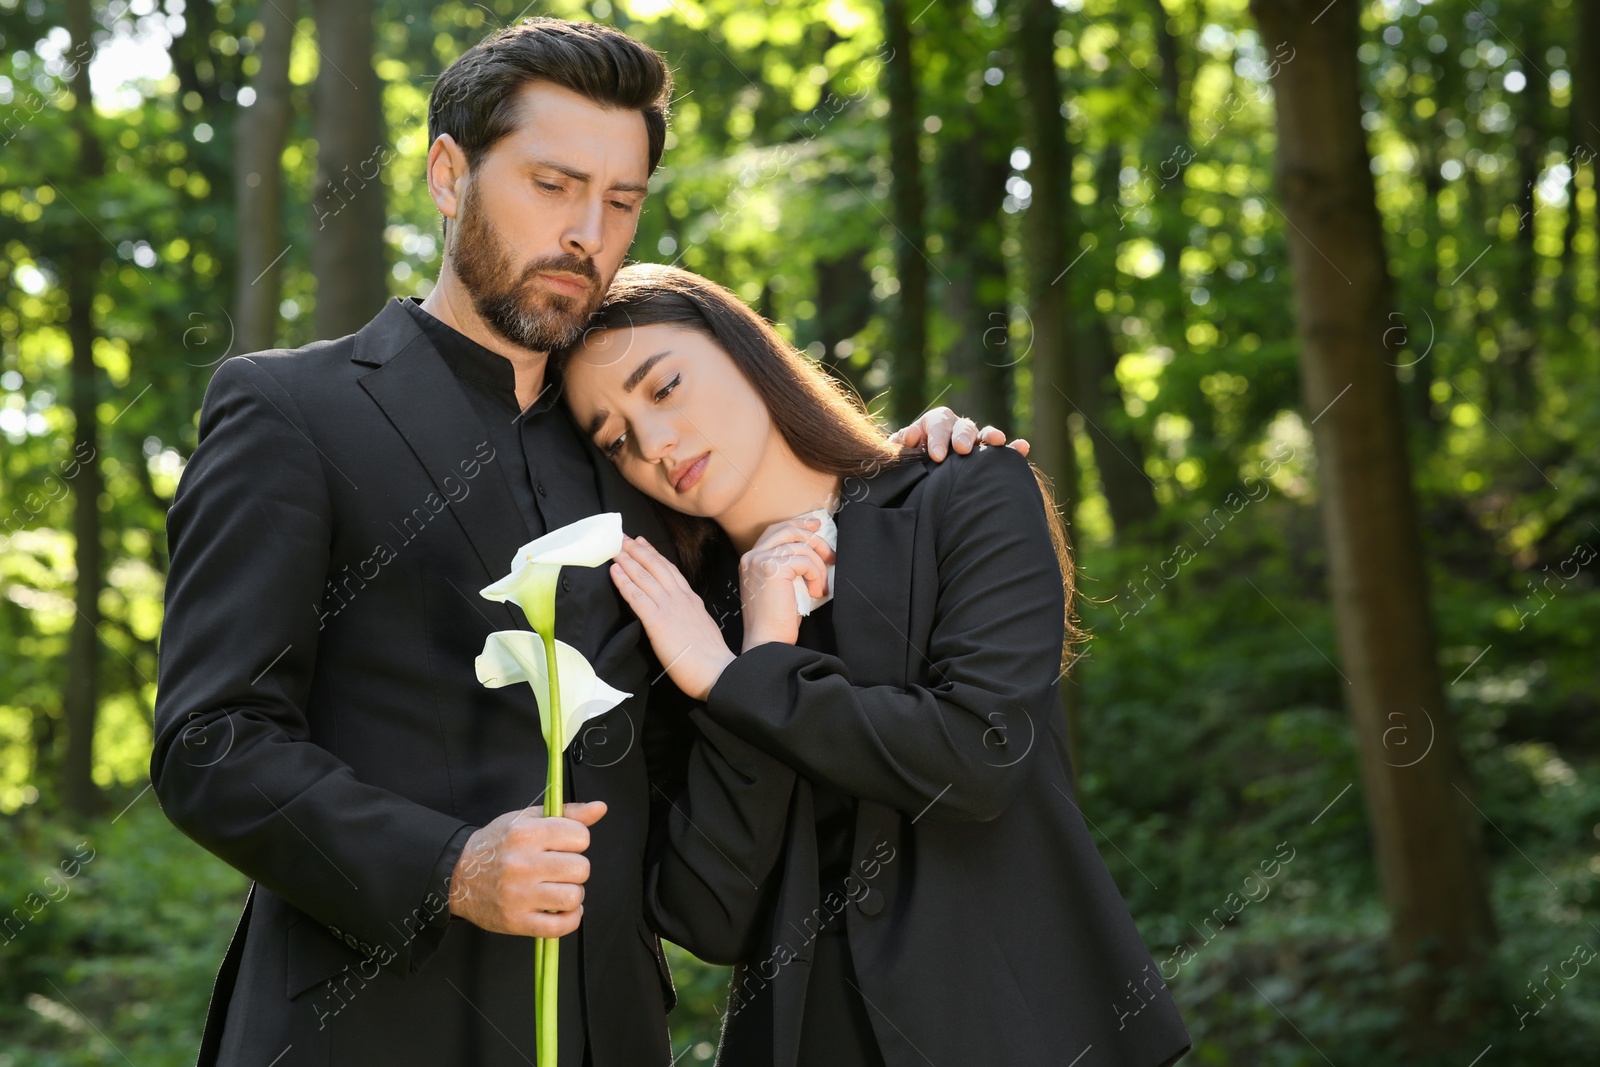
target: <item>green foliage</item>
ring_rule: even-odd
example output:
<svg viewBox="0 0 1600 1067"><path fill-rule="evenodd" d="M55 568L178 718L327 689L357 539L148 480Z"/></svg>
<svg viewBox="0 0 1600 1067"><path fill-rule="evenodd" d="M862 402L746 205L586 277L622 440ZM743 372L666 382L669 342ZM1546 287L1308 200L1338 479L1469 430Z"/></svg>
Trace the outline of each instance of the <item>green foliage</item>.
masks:
<svg viewBox="0 0 1600 1067"><path fill-rule="evenodd" d="M1209 541L1181 521L1171 539L1136 548L1095 550L1080 557L1095 604L1083 613L1097 636L1075 669L1084 706L1077 798L1196 1040L1195 1063L1228 1064L1419 1063L1393 1039L1406 989L1387 967L1385 932L1354 745L1345 717L1321 569L1301 505L1275 494L1252 503ZM1457 1022L1473 1036L1472 1054L1492 1044L1496 1062L1533 1066L1574 1056L1600 1033L1587 967L1534 993L1583 944L1600 950L1595 903L1600 883L1600 759L1590 717L1569 719L1561 713L1594 675L1587 633L1559 635L1553 619L1532 653L1493 646L1450 692L1453 717L1478 793L1501 943L1480 981L1503 1011ZM1437 616L1449 679L1485 651L1473 642L1493 615L1480 579L1447 576ZM1594 594L1573 592L1544 611L1594 616ZM1420 723L1415 736L1392 746L1396 763L1416 758L1427 739ZM1519 1029L1517 1008L1531 1011L1550 1006ZM1271 878L1261 865L1292 853ZM1192 559L1165 547L1188 542ZM1561 734L1565 743L1526 739Z"/></svg>
<svg viewBox="0 0 1600 1067"><path fill-rule="evenodd" d="M0 1064L58 1067L107 1063L127 1057L143 1066L192 1064L215 974L244 902L247 880L180 835L166 820L151 796L131 791L118 796L127 813L81 825L28 812L9 818L0 853L0 904L10 922L0 940Z"/></svg>
<svg viewBox="0 0 1600 1067"><path fill-rule="evenodd" d="M1169 959L1282 843L1295 852L1279 877L1170 980L1205 1064L1408 1063L1391 1040L1404 993L1385 967L1382 912L1321 547L1317 470L1301 388L1272 130L1276 73L1305 57L1265 52L1244 0L1063 0L1056 50L1075 165L1067 179L1081 258L1060 267L1079 327L1109 338L1111 401L1102 415L1160 508L1145 530L1116 530L1089 425L1073 415L1083 487L1071 519L1086 621L1098 637L1074 671L1080 702L1079 800L1158 961ZM236 213L232 133L271 7L253 0L94 4L105 33L157 42L131 83L96 99L88 123L105 171L83 175L62 5L0 1L0 786L0 924L20 907L29 921L0 948L0 1065L97 1063L180 1064L192 1057L212 977L243 897L243 881L168 827L144 788L166 556L163 515L194 442L195 416L213 366L232 350ZM1514 1010L1583 940L1599 947L1595 545L1600 547L1599 374L1600 269L1594 133L1577 121L1579 5L1569 0L1365 0L1363 110L1396 297L1392 325L1451 725L1475 783L1501 941L1483 977L1507 1009L1475 1022L1494 1063L1570 1062L1600 1038L1586 970L1520 1030ZM895 294L880 6L868 0L553 0L538 12L612 22L664 51L678 81L671 134L631 254L690 267L730 285L884 410ZM929 400L962 394L964 350L1010 375L1009 431L1031 426L1031 330L1020 261L1031 191L1007 0L929 3L914 26L932 285ZM431 79L464 49L525 9L520 0L382 0L373 43L393 152L382 173L390 292L424 294L439 270L440 228L422 177ZM72 389L65 281L84 242L93 249L104 579L94 780L108 792L106 815L83 823L59 811L65 660L78 582L72 527ZM280 344L314 340L312 86L323 62L305 3L291 61ZM674 1051L705 1060L716 1040L727 975L675 951ZM96 855L35 915L28 904L83 841ZM981 155L1004 190L972 187L965 156Z"/></svg>

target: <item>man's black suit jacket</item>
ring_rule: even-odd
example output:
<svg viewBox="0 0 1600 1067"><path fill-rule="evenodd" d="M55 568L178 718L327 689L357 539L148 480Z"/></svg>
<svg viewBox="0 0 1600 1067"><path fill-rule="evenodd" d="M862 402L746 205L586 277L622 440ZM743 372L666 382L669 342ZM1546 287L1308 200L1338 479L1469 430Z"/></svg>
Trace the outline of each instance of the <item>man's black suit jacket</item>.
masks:
<svg viewBox="0 0 1600 1067"><path fill-rule="evenodd" d="M925 458L846 482L840 509L832 618L838 655L771 641L746 651L726 668L693 718L699 729L674 806L653 837L646 906L658 931L706 959L735 965L720 1061L735 1067L792 1067L796 1060L817 930L843 913L860 993L888 1067L989 1064L1013 1067L1157 1067L1175 1062L1192 1046L1186 1027L1077 808L1059 694L1064 594L1039 489L1025 459L1009 448L987 448L937 464ZM820 899L813 780L858 798L850 880ZM734 614L725 633L740 648L742 629Z"/></svg>
<svg viewBox="0 0 1600 1067"><path fill-rule="evenodd" d="M542 799L547 760L529 687L483 688L473 666L489 631L527 627L518 609L481 599L478 590L504 574L527 533L503 473L459 384L407 310L393 301L359 333L339 340L233 358L218 367L203 403L198 442L169 515L170 563L151 777L165 812L185 833L255 881L214 991L200 1057L202 1065L521 1064L533 1061L533 939L494 935L448 915L442 884L464 831ZM630 699L590 725L567 755L570 797L609 803L587 853L592 863L581 932L562 940L563 1063L577 1065L586 1011L588 1056L597 1067L666 1064L671 983L658 940L642 921L641 880L650 806L641 737L652 665L638 624L601 568L567 568L558 598L558 632ZM655 511L590 447L602 508L623 513L625 529L669 548Z"/></svg>

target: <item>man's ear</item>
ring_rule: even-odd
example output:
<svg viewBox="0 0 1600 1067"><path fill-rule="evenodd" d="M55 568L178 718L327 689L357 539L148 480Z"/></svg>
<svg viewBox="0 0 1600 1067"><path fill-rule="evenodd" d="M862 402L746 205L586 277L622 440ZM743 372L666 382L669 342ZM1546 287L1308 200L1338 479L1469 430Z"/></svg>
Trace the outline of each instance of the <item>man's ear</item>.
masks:
<svg viewBox="0 0 1600 1067"><path fill-rule="evenodd" d="M469 166L464 152L450 134L440 134L430 147L427 159L426 174L430 195L441 214L448 220L457 217L461 197L464 195L469 174Z"/></svg>

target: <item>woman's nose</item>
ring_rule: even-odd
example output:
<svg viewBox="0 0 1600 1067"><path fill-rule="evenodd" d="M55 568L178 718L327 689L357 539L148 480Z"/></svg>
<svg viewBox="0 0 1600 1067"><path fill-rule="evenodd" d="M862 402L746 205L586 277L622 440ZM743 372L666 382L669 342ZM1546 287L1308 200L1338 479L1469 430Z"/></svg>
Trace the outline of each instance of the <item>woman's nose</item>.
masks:
<svg viewBox="0 0 1600 1067"><path fill-rule="evenodd" d="M636 428L637 439L642 457L651 462L661 462L676 447L677 435L669 427L662 425L646 426Z"/></svg>

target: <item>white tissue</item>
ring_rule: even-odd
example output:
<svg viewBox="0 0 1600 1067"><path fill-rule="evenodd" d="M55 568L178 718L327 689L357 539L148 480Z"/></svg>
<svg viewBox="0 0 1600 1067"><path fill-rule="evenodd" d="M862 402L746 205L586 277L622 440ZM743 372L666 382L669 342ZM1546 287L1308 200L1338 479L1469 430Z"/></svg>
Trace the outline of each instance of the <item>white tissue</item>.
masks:
<svg viewBox="0 0 1600 1067"><path fill-rule="evenodd" d="M797 577L793 579L798 611L802 617L807 616L816 608L833 598L835 565L830 563L827 568L827 593L819 598L813 598L810 594L804 579ZM837 526L831 513L825 508L819 508L797 517L795 521L803 521L810 518L821 519L821 526L817 532L832 548L837 549Z"/></svg>

